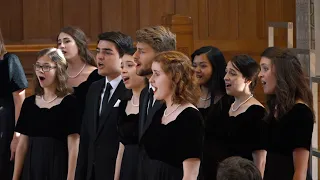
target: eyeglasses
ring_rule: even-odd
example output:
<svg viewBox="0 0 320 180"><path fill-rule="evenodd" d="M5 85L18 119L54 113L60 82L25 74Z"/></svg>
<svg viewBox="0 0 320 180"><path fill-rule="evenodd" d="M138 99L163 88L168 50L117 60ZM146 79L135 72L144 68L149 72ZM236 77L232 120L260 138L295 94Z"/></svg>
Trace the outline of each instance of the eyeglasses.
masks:
<svg viewBox="0 0 320 180"><path fill-rule="evenodd" d="M34 64L33 66L34 66L35 71L39 71L42 70L44 72L48 72L52 69L56 68L56 66L52 66L46 65L42 66L38 64Z"/></svg>

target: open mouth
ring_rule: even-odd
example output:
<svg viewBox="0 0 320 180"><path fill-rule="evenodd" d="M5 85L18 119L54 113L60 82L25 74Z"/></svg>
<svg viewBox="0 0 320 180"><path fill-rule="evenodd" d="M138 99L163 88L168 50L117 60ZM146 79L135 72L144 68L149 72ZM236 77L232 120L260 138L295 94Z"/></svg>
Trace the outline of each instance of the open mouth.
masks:
<svg viewBox="0 0 320 180"><path fill-rule="evenodd" d="M225 87L227 88L231 87L231 84L227 83L225 83Z"/></svg>
<svg viewBox="0 0 320 180"><path fill-rule="evenodd" d="M262 85L265 86L266 84L266 82L265 81L261 81Z"/></svg>
<svg viewBox="0 0 320 180"><path fill-rule="evenodd" d="M136 63L136 68L140 67L142 65L140 63Z"/></svg>
<svg viewBox="0 0 320 180"><path fill-rule="evenodd" d="M158 88L154 87L152 87L154 94L156 92Z"/></svg>
<svg viewBox="0 0 320 180"><path fill-rule="evenodd" d="M126 83L130 78L128 77L123 77L123 81Z"/></svg>
<svg viewBox="0 0 320 180"><path fill-rule="evenodd" d="M39 80L42 81L44 81L46 78L42 76L39 76Z"/></svg>
<svg viewBox="0 0 320 180"><path fill-rule="evenodd" d="M200 79L202 78L202 75L196 75L197 78Z"/></svg>
<svg viewBox="0 0 320 180"><path fill-rule="evenodd" d="M68 53L66 51L62 50L62 53L64 54Z"/></svg>
<svg viewBox="0 0 320 180"><path fill-rule="evenodd" d="M97 65L99 69L100 68L103 68L104 66L104 64L100 62L99 61Z"/></svg>

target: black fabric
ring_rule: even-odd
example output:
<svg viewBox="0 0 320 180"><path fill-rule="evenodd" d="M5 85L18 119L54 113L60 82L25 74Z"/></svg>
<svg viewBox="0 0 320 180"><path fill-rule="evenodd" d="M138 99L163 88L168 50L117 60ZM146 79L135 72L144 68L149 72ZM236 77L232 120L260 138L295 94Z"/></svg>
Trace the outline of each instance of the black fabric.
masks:
<svg viewBox="0 0 320 180"><path fill-rule="evenodd" d="M103 99L101 104L100 102L101 106L102 104L101 111L101 115L102 113L102 112L106 107L108 104L109 99L110 95L110 91L112 88L111 84L109 83L107 83L104 93ZM99 127L100 124L99 120L100 122L100 118L97 118L97 127ZM96 129L98 130L98 128Z"/></svg>
<svg viewBox="0 0 320 180"><path fill-rule="evenodd" d="M152 87L151 89L150 87L148 96L149 102L148 111L148 115L149 115L152 109L153 105L154 97L153 98L154 95Z"/></svg>
<svg viewBox="0 0 320 180"><path fill-rule="evenodd" d="M269 137L268 138L268 149L265 174L264 180L288 180L293 178L294 172L294 166L293 153L296 148L302 148L310 151L311 143L314 121L312 112L310 108L304 104L299 103L294 105L292 109L289 111L281 118L277 120L274 118L270 120L268 130ZM305 179L312 179L309 176Z"/></svg>
<svg viewBox="0 0 320 180"><path fill-rule="evenodd" d="M229 114L228 113L231 105L234 101L234 98L226 94L219 98L221 99L215 103L217 104L211 104L209 108L204 109L199 107L199 110L202 114L204 118L205 130L204 144L204 148L203 155L201 163L201 179L206 180L216 180L216 171L215 166L216 168L217 161L215 157L215 151L219 152L224 150L219 144L218 137L219 139L218 133L220 128L222 128L220 124L222 120L228 119Z"/></svg>
<svg viewBox="0 0 320 180"><path fill-rule="evenodd" d="M138 141L138 128L139 114L127 114L126 111L128 100L123 100L120 102L119 109L118 130L120 138L120 141L125 147L123 154L121 165L120 174L120 180L138 180L137 177L138 167L137 165L139 156L139 147L137 143Z"/></svg>
<svg viewBox="0 0 320 180"><path fill-rule="evenodd" d="M267 124L262 120L265 115L265 110L262 106L256 105L251 105L246 111L236 116L229 116L228 111L230 110L225 107L221 111L219 116L214 119L207 119L206 124L206 132L204 140L204 152L202 166L203 175L205 180L215 180L217 171L218 165L221 162L225 159L232 156L239 156L253 161L252 153L256 150L267 150ZM208 114L208 117L215 117L214 114ZM224 99L228 103L228 98Z"/></svg>
<svg viewBox="0 0 320 180"><path fill-rule="evenodd" d="M125 110L127 106L128 100L123 100L120 102L119 109L119 116L118 123L117 127L120 139L120 141L123 145L138 144L138 128L139 118L139 114L131 114L127 115L125 111Z"/></svg>
<svg viewBox="0 0 320 180"><path fill-rule="evenodd" d="M173 177L176 177L173 179L183 179L183 161L190 158L196 158L200 159L202 154L203 140L203 136L204 130L202 121L203 121L201 114L198 110L190 107L188 107L181 112L174 121L171 122L166 125L162 124L161 121L163 115L164 109L157 111L151 124L142 139L142 145L144 145L146 151L149 157L156 160L163 162L168 165L162 170L157 172L154 175L153 179L163 180L170 179Z"/></svg>
<svg viewBox="0 0 320 180"><path fill-rule="evenodd" d="M119 147L119 136L117 130L117 126L119 114L119 107L114 106L116 103L127 90L121 80L111 97L106 107L102 111L100 117L99 116L99 105L101 94L101 88L105 86L105 79L101 79L101 80L94 82L90 87L87 94L85 110L83 115L83 119L80 137L80 141L75 180L91 180L94 176L94 179L114 179L116 159ZM100 118L98 128L95 119ZM95 131L97 127L99 131Z"/></svg>
<svg viewBox="0 0 320 180"><path fill-rule="evenodd" d="M87 80L83 82L77 87L73 87L74 91L74 94L78 102L78 107L81 114L82 115L84 110L86 101L85 101L87 93L89 88L92 83L103 78L105 78L104 77L98 74L98 69L97 69L93 71L92 71L90 75L88 76Z"/></svg>
<svg viewBox="0 0 320 180"><path fill-rule="evenodd" d="M31 96L25 99L23 104L18 122L16 127L16 131L29 137L28 147L22 172L21 180L41 180L45 179L52 180L64 180L67 178L68 164L68 149L67 138L69 134L80 133L80 123L81 125L80 116L76 103L76 98L71 95L68 95L62 100L60 104L56 105L49 109L47 108L39 108L35 103L35 96Z"/></svg>
<svg viewBox="0 0 320 180"><path fill-rule="evenodd" d="M24 89L28 88L28 82L25 75L24 71L19 59L16 55L10 53L6 53L3 58L0 62L0 170L1 180L7 180L12 179L13 166L13 162L10 162L10 145L13 135L15 123L15 110L13 98L13 92Z"/></svg>

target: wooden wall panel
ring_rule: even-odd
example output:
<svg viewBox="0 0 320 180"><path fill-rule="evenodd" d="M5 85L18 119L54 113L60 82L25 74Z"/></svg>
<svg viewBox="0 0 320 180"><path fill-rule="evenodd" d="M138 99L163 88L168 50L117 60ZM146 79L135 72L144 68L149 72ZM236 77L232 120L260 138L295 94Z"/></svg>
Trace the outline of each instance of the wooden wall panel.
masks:
<svg viewBox="0 0 320 180"><path fill-rule="evenodd" d="M239 24L238 17L239 19L238 10L238 0L217 0L213 1L207 0L207 7L208 16L207 20L208 28L208 33L209 39L220 40L234 40L238 39L239 29L238 31ZM241 4L242 2L244 0L241 0Z"/></svg>
<svg viewBox="0 0 320 180"><path fill-rule="evenodd" d="M17 44L19 44L22 40L23 36L22 31L23 27L22 10L22 1L20 0L11 0L9 1L5 0L1 0L0 2L2 9L1 7L0 14L0 28L2 32L4 39L6 43Z"/></svg>
<svg viewBox="0 0 320 180"><path fill-rule="evenodd" d="M224 53L227 60L237 54L249 54L259 62L259 55L267 46L267 23L273 21L290 21L295 22L295 0L165 0L161 1L155 0L120 0L116 1L112 0L30 0L26 1L16 0L1 0L0 4L6 6L0 12L0 25L7 45L20 44L28 45L23 47L32 47L31 50L26 50L15 47L10 48L18 53L29 79L32 71L32 65L35 60L35 52L30 52L45 46L45 44L55 45L56 38L61 28L70 25L76 26L82 29L87 35L91 41L90 47L94 49L98 34L104 31L121 31L131 36L135 39L135 32L138 28L161 24L162 16L169 14L179 14L191 17L193 22L193 45L184 45L195 49L207 45L212 45L221 49ZM285 30L275 30L275 45L286 46L286 34ZM263 98L261 89L258 84L256 94L260 99ZM180 33L179 42L181 43L190 42L183 39L188 37Z"/></svg>
<svg viewBox="0 0 320 180"><path fill-rule="evenodd" d="M162 1L154 0L139 0L139 9L140 15L139 13L140 21L140 27L151 26L156 25L160 25L161 23L161 17L168 14L173 14L175 10L175 0L160 0Z"/></svg>
<svg viewBox="0 0 320 180"><path fill-rule="evenodd" d="M257 24L259 24L258 18L257 14L260 14L260 11L258 11L257 6L257 0L242 0L240 1L242 2L238 3L238 26L239 24L238 30L239 38L237 39L246 40L255 40L259 38L257 34Z"/></svg>
<svg viewBox="0 0 320 180"><path fill-rule="evenodd" d="M95 10L91 8L91 1L85 0L58 0L56 1L61 1L62 5L62 9L61 7L60 10L62 17L61 19L62 21L60 26L73 26L80 27L91 39L91 28L90 30L91 24L91 14L91 10ZM56 31L59 32L59 31L60 30Z"/></svg>
<svg viewBox="0 0 320 180"><path fill-rule="evenodd" d="M59 3L59 1L43 0L30 0L26 1L23 1L23 43L42 43L49 42L53 41L52 37L53 33L56 33L56 26L59 27L59 18L56 18L56 16L60 16L59 10L59 4L57 7L56 3ZM58 21L53 21L57 19Z"/></svg>

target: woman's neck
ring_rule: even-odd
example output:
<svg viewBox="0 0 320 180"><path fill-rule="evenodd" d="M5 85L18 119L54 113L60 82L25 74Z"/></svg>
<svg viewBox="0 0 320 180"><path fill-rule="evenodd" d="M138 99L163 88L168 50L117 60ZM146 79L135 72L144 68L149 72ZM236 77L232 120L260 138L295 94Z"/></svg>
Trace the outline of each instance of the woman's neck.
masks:
<svg viewBox="0 0 320 180"><path fill-rule="evenodd" d="M52 87L48 87L44 88L44 93L43 95L44 99L53 99L57 97L56 92L56 86L54 85L50 86Z"/></svg>
<svg viewBox="0 0 320 180"><path fill-rule="evenodd" d="M201 97L206 98L209 96L209 91L208 87L202 85L200 86L201 92Z"/></svg>
<svg viewBox="0 0 320 180"><path fill-rule="evenodd" d="M145 86L144 85L139 87L133 88L132 87L132 92L134 97L139 98L140 94L142 90Z"/></svg>
<svg viewBox="0 0 320 180"><path fill-rule="evenodd" d="M71 72L79 72L83 67L86 63L83 61L82 61L80 57L76 57L72 59L68 59L68 71Z"/></svg>
<svg viewBox="0 0 320 180"><path fill-rule="evenodd" d="M243 93L243 94L236 96L234 96L235 100L234 104L237 104L238 105L244 102L249 98L253 96L252 93Z"/></svg>

